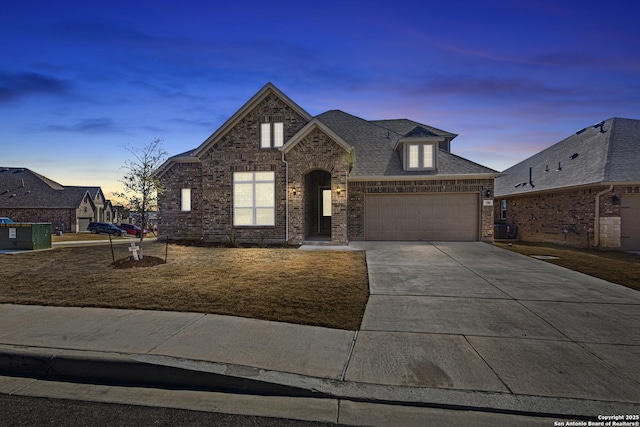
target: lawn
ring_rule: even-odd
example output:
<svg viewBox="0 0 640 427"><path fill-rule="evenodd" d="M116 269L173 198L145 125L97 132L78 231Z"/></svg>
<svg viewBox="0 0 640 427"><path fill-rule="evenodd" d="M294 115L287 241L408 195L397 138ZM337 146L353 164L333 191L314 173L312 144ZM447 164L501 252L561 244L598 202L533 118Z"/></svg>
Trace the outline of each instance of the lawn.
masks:
<svg viewBox="0 0 640 427"><path fill-rule="evenodd" d="M168 263L146 268L117 269L113 267L110 245L66 248L13 255L0 255L0 303L139 309L212 313L352 330L359 329L368 296L368 280L364 252L304 251L285 248L214 248L177 245L168 245ZM160 242L145 242L145 255L164 258L167 246ZM128 246L114 245L116 259L128 256Z"/></svg>
<svg viewBox="0 0 640 427"><path fill-rule="evenodd" d="M109 240L109 235L105 234L79 233L63 233L62 236L52 235L52 242L58 242L79 241L102 240ZM112 240L121 240L125 238L117 236L112 236Z"/></svg>
<svg viewBox="0 0 640 427"><path fill-rule="evenodd" d="M579 249L566 247L559 245L540 243L515 242L510 246L506 243L496 243L494 245L526 255L544 255L558 257L558 259L545 259L544 261L577 271L634 289L640 290L640 255L619 251L602 251L591 249Z"/></svg>

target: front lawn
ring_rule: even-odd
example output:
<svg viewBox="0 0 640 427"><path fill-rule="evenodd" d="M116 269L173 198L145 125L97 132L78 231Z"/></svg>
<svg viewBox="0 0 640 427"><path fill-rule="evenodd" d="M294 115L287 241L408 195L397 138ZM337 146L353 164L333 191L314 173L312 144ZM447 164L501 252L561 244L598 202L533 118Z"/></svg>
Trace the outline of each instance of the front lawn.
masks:
<svg viewBox="0 0 640 427"><path fill-rule="evenodd" d="M545 259L543 260L573 270L577 271L634 289L640 290L640 255L619 251L601 251L593 249L577 249L554 244L521 242L514 242L511 247L506 243L496 243L494 245L526 255L544 255L557 257L559 259Z"/></svg>
<svg viewBox="0 0 640 427"><path fill-rule="evenodd" d="M112 258L110 245L66 248L13 255L0 255L0 303L159 310L212 313L352 330L359 329L368 296L368 280L364 252L302 251L293 249L215 248L168 245L168 263L146 268L117 269L111 266ZM166 245L160 242L145 242L145 254L165 259ZM114 245L116 259L128 256L128 246Z"/></svg>

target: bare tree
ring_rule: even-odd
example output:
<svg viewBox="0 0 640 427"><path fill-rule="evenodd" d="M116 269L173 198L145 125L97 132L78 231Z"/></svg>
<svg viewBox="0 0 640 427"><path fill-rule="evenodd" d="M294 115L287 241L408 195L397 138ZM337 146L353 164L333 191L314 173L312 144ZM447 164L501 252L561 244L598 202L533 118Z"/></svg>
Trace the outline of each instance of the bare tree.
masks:
<svg viewBox="0 0 640 427"><path fill-rule="evenodd" d="M163 149L162 140L156 138L142 147L128 146L122 147L131 154L132 158L126 160L122 168L128 171L120 181L124 186L124 191L114 193L115 196L124 199L127 203L130 210L139 213L141 217L140 250L140 258L143 258L142 244L144 237L144 230L150 212L157 208L158 194L162 192L163 188L159 179L155 176L155 172L164 163L168 153Z"/></svg>

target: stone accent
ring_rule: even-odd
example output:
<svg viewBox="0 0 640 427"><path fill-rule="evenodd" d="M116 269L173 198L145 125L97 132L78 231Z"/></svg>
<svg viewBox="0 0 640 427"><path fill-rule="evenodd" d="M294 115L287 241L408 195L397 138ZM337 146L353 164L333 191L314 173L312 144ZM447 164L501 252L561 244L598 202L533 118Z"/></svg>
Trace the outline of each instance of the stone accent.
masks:
<svg viewBox="0 0 640 427"><path fill-rule="evenodd" d="M600 217L600 246L604 248L620 248L621 244L620 235L621 237L621 217Z"/></svg>
<svg viewBox="0 0 640 427"><path fill-rule="evenodd" d="M493 192L493 179L430 180L415 180L402 181L348 181L348 240L364 240L365 236L364 221L364 215L365 195L372 193L437 193L476 192L480 194L482 200L491 200ZM480 206L481 215L480 224L481 233L480 237L481 241L493 242L494 207L490 206ZM485 197L489 190L489 198Z"/></svg>

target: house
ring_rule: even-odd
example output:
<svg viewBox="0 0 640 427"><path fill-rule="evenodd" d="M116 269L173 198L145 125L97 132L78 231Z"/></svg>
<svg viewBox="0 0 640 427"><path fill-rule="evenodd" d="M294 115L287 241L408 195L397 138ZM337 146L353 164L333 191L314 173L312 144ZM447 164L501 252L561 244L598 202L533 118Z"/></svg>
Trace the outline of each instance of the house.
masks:
<svg viewBox="0 0 640 427"><path fill-rule="evenodd" d="M54 230L58 229L64 232L75 232L86 231L89 221L108 221L105 217L105 206L108 206L108 216L113 218L113 210L107 202L100 187L86 187L64 186L26 168L18 168L0 167L0 216L6 216L17 222L42 222L51 223Z"/></svg>
<svg viewBox="0 0 640 427"><path fill-rule="evenodd" d="M236 241L301 243L306 240L322 240L339 243L355 240L493 240L493 180L497 172L450 153L451 142L457 135L407 119L369 121L338 110L332 110L313 117L269 82L198 147L168 159L157 173L165 188L159 199L159 234L160 238L201 240L215 242Z"/></svg>
<svg viewBox="0 0 640 427"><path fill-rule="evenodd" d="M520 239L526 241L558 243L581 247L616 248L627 250L640 250L640 120L611 118L581 130L565 139L506 170L495 182L496 216L509 224L517 225Z"/></svg>

